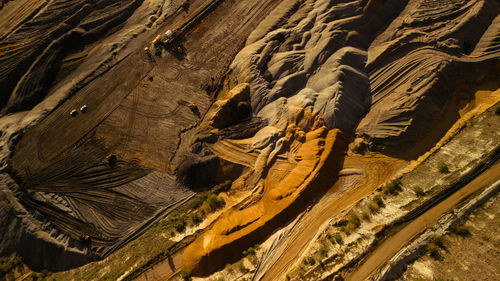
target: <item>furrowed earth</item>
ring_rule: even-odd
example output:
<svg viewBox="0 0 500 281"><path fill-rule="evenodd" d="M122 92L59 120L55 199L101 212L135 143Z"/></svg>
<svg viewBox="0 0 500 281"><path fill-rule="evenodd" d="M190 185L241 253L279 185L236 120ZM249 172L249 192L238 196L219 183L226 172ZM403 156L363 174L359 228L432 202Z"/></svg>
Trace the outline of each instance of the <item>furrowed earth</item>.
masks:
<svg viewBox="0 0 500 281"><path fill-rule="evenodd" d="M500 2L493 0L122 0L7 0L0 3L0 280L377 280L454 278L464 280L499 276L494 253L483 263L478 256L464 254L472 246L491 253L497 242L485 243L485 237L493 238L499 189L500 125ZM459 270L464 263L474 271Z"/></svg>

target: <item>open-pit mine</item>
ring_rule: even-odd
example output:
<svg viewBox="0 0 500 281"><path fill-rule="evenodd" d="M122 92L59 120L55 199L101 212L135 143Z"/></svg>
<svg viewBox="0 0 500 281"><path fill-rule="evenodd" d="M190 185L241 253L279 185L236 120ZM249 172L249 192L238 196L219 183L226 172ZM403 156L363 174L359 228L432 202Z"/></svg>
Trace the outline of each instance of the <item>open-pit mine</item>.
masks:
<svg viewBox="0 0 500 281"><path fill-rule="evenodd" d="M500 280L499 228L500 152L500 0L23 0L3 0L0 4L0 280L250 280Z"/></svg>

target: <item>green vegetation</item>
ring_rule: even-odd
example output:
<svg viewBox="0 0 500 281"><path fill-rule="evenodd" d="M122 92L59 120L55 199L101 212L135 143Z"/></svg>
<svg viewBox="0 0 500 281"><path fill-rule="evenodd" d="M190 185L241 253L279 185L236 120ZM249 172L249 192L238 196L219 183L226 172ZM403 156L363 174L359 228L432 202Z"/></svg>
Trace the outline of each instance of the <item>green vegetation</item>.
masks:
<svg viewBox="0 0 500 281"><path fill-rule="evenodd" d="M237 263L238 267L238 270L242 273L247 273L249 271L248 268L247 269L242 261L241 261Z"/></svg>
<svg viewBox="0 0 500 281"><path fill-rule="evenodd" d="M154 227L154 231L161 232L162 232L174 229L179 233L185 230L186 224L186 223L183 218L177 218L179 219L161 221L156 225Z"/></svg>
<svg viewBox="0 0 500 281"><path fill-rule="evenodd" d="M229 191L230 188L232 184L232 182L228 180L224 181L224 182L217 185L212 188L212 191L217 194L222 193L220 192L225 192Z"/></svg>
<svg viewBox="0 0 500 281"><path fill-rule="evenodd" d="M255 255L255 253L256 253L254 248L253 247L249 247L248 249L243 251L243 255L245 256L250 255Z"/></svg>
<svg viewBox="0 0 500 281"><path fill-rule="evenodd" d="M386 184L382 187L382 192L383 190L384 194L397 194L401 189L401 181L398 179L394 180L392 180L392 181Z"/></svg>
<svg viewBox="0 0 500 281"><path fill-rule="evenodd" d="M434 235L434 236L431 242L432 243L436 245L441 248L444 248L444 244L443 239L441 235Z"/></svg>
<svg viewBox="0 0 500 281"><path fill-rule="evenodd" d="M14 258L8 257L0 257L0 277L4 276L6 274L22 263L21 258L17 257L12 257Z"/></svg>
<svg viewBox="0 0 500 281"><path fill-rule="evenodd" d="M423 189L419 186L417 186L413 188L413 190L417 196L422 197L426 194L425 193Z"/></svg>
<svg viewBox="0 0 500 281"><path fill-rule="evenodd" d="M500 115L500 105L498 105L496 106L494 111L496 115Z"/></svg>
<svg viewBox="0 0 500 281"><path fill-rule="evenodd" d="M453 223L450 227L450 232L457 235L462 236L466 236L470 235L470 234L469 230L465 227L460 225L454 224Z"/></svg>
<svg viewBox="0 0 500 281"><path fill-rule="evenodd" d="M197 225L202 222L203 219L202 218L199 213L200 212L194 212L189 215L189 219L193 225Z"/></svg>
<svg viewBox="0 0 500 281"><path fill-rule="evenodd" d="M341 236L340 233L335 233L334 236L336 242L340 244L342 241L343 241Z"/></svg>
<svg viewBox="0 0 500 281"><path fill-rule="evenodd" d="M225 202L223 199L213 193L208 195L206 199L203 203L199 209L202 212L206 215L215 211L225 206Z"/></svg>
<svg viewBox="0 0 500 281"><path fill-rule="evenodd" d="M316 260L312 257L311 256L303 258L302 263L305 265L311 265L311 266L315 264Z"/></svg>
<svg viewBox="0 0 500 281"><path fill-rule="evenodd" d="M377 212L380 208L384 206L384 203L382 197L379 195L377 195L373 197L372 201L368 206L371 212L373 213Z"/></svg>
<svg viewBox="0 0 500 281"><path fill-rule="evenodd" d="M373 197L372 201L378 205L379 207L383 207L384 205L384 203L382 197L379 195L377 195Z"/></svg>
<svg viewBox="0 0 500 281"><path fill-rule="evenodd" d="M327 245L323 242L320 247L319 250L320 255L325 257L328 256L328 249Z"/></svg>
<svg viewBox="0 0 500 281"><path fill-rule="evenodd" d="M182 279L186 281L192 280L191 279L191 274L190 272L183 269L179 271L179 273Z"/></svg>
<svg viewBox="0 0 500 281"><path fill-rule="evenodd" d="M226 264L224 268L224 270L230 273L233 272L233 266L230 264Z"/></svg>
<svg viewBox="0 0 500 281"><path fill-rule="evenodd" d="M368 212L364 211L362 211L361 216L364 220L368 221L370 217Z"/></svg>
<svg viewBox="0 0 500 281"><path fill-rule="evenodd" d="M440 258L439 247L431 243L427 245L427 250L430 256L435 259L439 259Z"/></svg>
<svg viewBox="0 0 500 281"><path fill-rule="evenodd" d="M336 244L336 243L340 244L342 242L342 238L340 234L340 232L339 234L338 232L333 235L329 234L326 235L326 237L332 244Z"/></svg>
<svg viewBox="0 0 500 281"><path fill-rule="evenodd" d="M427 246L427 250L430 256L435 259L440 259L441 257L439 250L440 248L443 249L445 248L444 244L443 239L440 235L434 235L434 236L431 241Z"/></svg>
<svg viewBox="0 0 500 281"><path fill-rule="evenodd" d="M356 214L357 213L351 212L348 217L347 224L341 228L344 233L349 234L360 226L361 222L358 215Z"/></svg>
<svg viewBox="0 0 500 281"><path fill-rule="evenodd" d="M439 172L445 174L445 173L449 173L449 170L448 166L445 162L441 162L438 164L438 168Z"/></svg>
<svg viewBox="0 0 500 281"><path fill-rule="evenodd" d="M191 225L197 225L203 221L203 217L225 206L225 201L213 192L205 192L199 194L196 196L183 206L180 207L171 213L165 220L161 221L151 228L149 231L159 233L167 232L173 235L175 234L174 230L179 233L183 232L187 225L186 216Z"/></svg>

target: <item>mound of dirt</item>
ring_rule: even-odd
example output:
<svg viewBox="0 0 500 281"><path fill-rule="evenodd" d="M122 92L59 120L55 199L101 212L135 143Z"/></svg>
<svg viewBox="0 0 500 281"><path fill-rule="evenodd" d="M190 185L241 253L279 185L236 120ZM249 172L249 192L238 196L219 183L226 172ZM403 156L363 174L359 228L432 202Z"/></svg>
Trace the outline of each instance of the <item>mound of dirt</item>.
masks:
<svg viewBox="0 0 500 281"><path fill-rule="evenodd" d="M0 185L0 210L4 211L0 218L0 255L16 252L34 267L61 270L106 256L136 237L199 189L228 178L249 195L225 213L187 249L184 258L185 267L199 274L206 274L230 261L236 260L244 248L260 241L293 217L315 197L322 195L336 180L348 143L356 138L350 149L360 153L370 150L405 159L413 158L425 152L427 144L419 143L425 135L432 135L437 141L460 115L457 100L468 100L487 83L500 55L500 2L492 0L372 0L368 1L292 0L273 1L204 0L44 1L12 0L2 4L0 11L0 175L4 180ZM459 98L454 96L463 81L473 85ZM59 257L47 262L47 255ZM174 34L170 42L164 34Z"/></svg>

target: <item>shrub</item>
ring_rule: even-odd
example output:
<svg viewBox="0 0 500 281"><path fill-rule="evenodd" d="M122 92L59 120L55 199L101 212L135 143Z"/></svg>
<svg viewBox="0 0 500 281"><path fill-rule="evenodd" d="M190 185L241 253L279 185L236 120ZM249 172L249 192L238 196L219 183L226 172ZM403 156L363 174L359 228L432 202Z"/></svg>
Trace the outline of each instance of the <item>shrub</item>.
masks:
<svg viewBox="0 0 500 281"><path fill-rule="evenodd" d="M413 188L413 190L417 196L422 197L426 194L425 193L423 189L419 186L417 186Z"/></svg>
<svg viewBox="0 0 500 281"><path fill-rule="evenodd" d="M315 260L313 257L309 256L310 257L305 257L302 261L303 264L306 265L314 265L316 261Z"/></svg>
<svg viewBox="0 0 500 281"><path fill-rule="evenodd" d="M370 216L369 218L369 213L365 211L364 210L361 214L361 217L365 220L369 220Z"/></svg>
<svg viewBox="0 0 500 281"><path fill-rule="evenodd" d="M361 223L359 218L357 214L353 212L349 214L348 223L349 224L353 224L356 228L360 226Z"/></svg>
<svg viewBox="0 0 500 281"><path fill-rule="evenodd" d="M435 259L439 259L440 258L439 247L436 245L432 243L431 243L427 245L427 250L430 256Z"/></svg>
<svg viewBox="0 0 500 281"><path fill-rule="evenodd" d="M195 213L190 214L189 218L191 221L193 225L197 225L202 222L202 219L198 212L193 212Z"/></svg>
<svg viewBox="0 0 500 281"><path fill-rule="evenodd" d="M449 173L449 169L447 164L443 162L441 162L438 164L438 168L439 172L444 174L445 173Z"/></svg>
<svg viewBox="0 0 500 281"><path fill-rule="evenodd" d="M193 210L198 208L202 206L202 204L206 201L208 196L206 195L201 195L194 198L189 202L188 207Z"/></svg>
<svg viewBox="0 0 500 281"><path fill-rule="evenodd" d="M251 247L249 248L248 249L243 251L243 255L245 256L250 255L255 255L255 249Z"/></svg>
<svg viewBox="0 0 500 281"><path fill-rule="evenodd" d="M456 224L452 224L450 227L450 232L456 234L456 235L465 236L470 235L470 233L468 229L463 226L460 226Z"/></svg>
<svg viewBox="0 0 500 281"><path fill-rule="evenodd" d="M223 192L228 192L232 184L231 181L227 180L213 187L213 192L217 194Z"/></svg>
<svg viewBox="0 0 500 281"><path fill-rule="evenodd" d="M249 271L245 266L241 260L239 263L238 261L238 268L241 273L245 273Z"/></svg>
<svg viewBox="0 0 500 281"><path fill-rule="evenodd" d="M397 192L402 188L400 187L401 183L399 179L395 180L393 180L382 187L382 191L386 194L397 194Z"/></svg>
<svg viewBox="0 0 500 281"><path fill-rule="evenodd" d="M342 238L340 234L341 233L335 233L334 236L335 240L337 243L341 243L342 242Z"/></svg>
<svg viewBox="0 0 500 281"><path fill-rule="evenodd" d="M176 231L180 233L184 231L186 226L186 221L185 223L184 219L178 219L173 222L173 227L174 227Z"/></svg>
<svg viewBox="0 0 500 281"><path fill-rule="evenodd" d="M190 272L183 269L179 271L179 273L182 279L186 281L191 280L191 274Z"/></svg>
<svg viewBox="0 0 500 281"><path fill-rule="evenodd" d="M500 115L500 105L499 105L495 107L495 111L494 111L496 115Z"/></svg>
<svg viewBox="0 0 500 281"><path fill-rule="evenodd" d="M377 212L380 208L380 206L375 202L371 202L369 206L369 208L373 213Z"/></svg>
<svg viewBox="0 0 500 281"><path fill-rule="evenodd" d="M201 205L200 209L204 214L208 214L217 210L225 206L225 201L221 198L218 196L214 194L210 194L207 198L205 202Z"/></svg>
<svg viewBox="0 0 500 281"><path fill-rule="evenodd" d="M328 248L326 244L325 245L325 241L322 241L321 245L319 249L320 256L321 255L326 257L328 254Z"/></svg>
<svg viewBox="0 0 500 281"><path fill-rule="evenodd" d="M375 195L377 196L374 196L372 201L378 205L379 207L383 207L384 205L384 203L382 197L379 195Z"/></svg>
<svg viewBox="0 0 500 281"><path fill-rule="evenodd" d="M443 239L441 235L434 235L434 236L431 243L432 243L441 248L444 248L444 244Z"/></svg>

